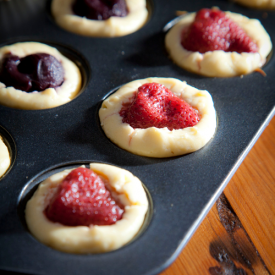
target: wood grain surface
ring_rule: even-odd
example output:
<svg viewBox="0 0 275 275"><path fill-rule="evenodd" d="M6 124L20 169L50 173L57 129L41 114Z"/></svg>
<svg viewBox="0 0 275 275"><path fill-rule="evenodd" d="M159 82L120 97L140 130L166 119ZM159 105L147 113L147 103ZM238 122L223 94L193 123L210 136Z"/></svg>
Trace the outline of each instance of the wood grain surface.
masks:
<svg viewBox="0 0 275 275"><path fill-rule="evenodd" d="M213 275L275 274L275 117L274 117L247 156L233 177L216 203L212 208L200 226L175 262L160 275L208 274Z"/></svg>

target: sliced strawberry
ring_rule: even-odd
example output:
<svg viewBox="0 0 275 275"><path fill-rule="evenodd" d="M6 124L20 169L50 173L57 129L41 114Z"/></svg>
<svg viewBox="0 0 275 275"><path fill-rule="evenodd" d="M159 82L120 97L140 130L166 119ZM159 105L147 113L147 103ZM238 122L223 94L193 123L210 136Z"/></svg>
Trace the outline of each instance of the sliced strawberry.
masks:
<svg viewBox="0 0 275 275"><path fill-rule="evenodd" d="M239 25L232 20L223 12L219 10L213 9L202 9L197 12L194 22L189 26L183 29L182 33L181 42L182 46L187 50L192 51L196 51L203 53L210 51L218 50L222 50L226 52L232 52L234 51L239 53L246 52L253 53L258 52L258 47Z"/></svg>
<svg viewBox="0 0 275 275"><path fill-rule="evenodd" d="M114 200L109 192L106 188L102 180L99 176L89 169L80 167L70 172L60 185L58 190L48 206L45 210L45 214L49 220L69 226L77 226L84 225L82 226L97 225L107 225L114 224L116 221L121 219L124 211L123 206Z"/></svg>
<svg viewBox="0 0 275 275"><path fill-rule="evenodd" d="M124 103L119 115L123 118L122 121L129 124L134 128L141 128L143 129L151 127L162 128L166 127L170 130L177 129L182 129L187 127L191 127L197 124L200 120L198 112L183 100L179 98L163 85L156 83L146 83L140 87L133 97L130 102Z"/></svg>

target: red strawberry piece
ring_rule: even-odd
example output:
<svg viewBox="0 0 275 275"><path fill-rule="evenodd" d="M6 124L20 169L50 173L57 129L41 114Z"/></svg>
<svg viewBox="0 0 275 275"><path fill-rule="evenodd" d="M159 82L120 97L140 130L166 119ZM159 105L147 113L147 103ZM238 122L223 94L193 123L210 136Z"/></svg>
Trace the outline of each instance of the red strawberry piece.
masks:
<svg viewBox="0 0 275 275"><path fill-rule="evenodd" d="M181 42L182 46L187 50L192 51L196 51L203 53L210 51L218 50L222 50L226 52L236 52L240 53L244 52L253 53L258 52L258 46L253 41L238 24L233 21L223 12L219 10L215 9L202 9L197 12L194 22L189 26L183 29L182 33Z"/></svg>
<svg viewBox="0 0 275 275"><path fill-rule="evenodd" d="M103 181L99 176L89 169L80 167L70 172L60 185L58 190L54 197L51 200L49 205L45 210L45 214L49 220L69 226L75 226L104 225L110 225L121 219L124 211L123 206L114 200L109 192L106 188Z"/></svg>
<svg viewBox="0 0 275 275"><path fill-rule="evenodd" d="M194 126L199 122L200 118L197 110L196 110L183 100L179 98L163 85L156 83L146 83L140 87L133 97L130 102L124 103L119 115L123 118L122 121L129 124L134 128L141 128L143 129L151 127L162 128L166 127L170 130L177 129L181 129Z"/></svg>

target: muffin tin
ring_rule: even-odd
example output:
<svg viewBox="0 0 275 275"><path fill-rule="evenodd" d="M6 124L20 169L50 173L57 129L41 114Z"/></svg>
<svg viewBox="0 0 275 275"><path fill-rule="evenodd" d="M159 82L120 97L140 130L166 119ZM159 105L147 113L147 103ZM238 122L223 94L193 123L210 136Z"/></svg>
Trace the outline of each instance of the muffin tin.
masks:
<svg viewBox="0 0 275 275"><path fill-rule="evenodd" d="M0 132L8 144L12 155L13 166L0 181L0 199L1 203L0 226L0 271L34 274L105 274L156 274L160 272L175 260L230 179L244 158L274 114L275 96L274 89L275 81L274 60L273 55L263 69L267 73L266 77L256 72L243 77L227 78L206 78L188 72L176 66L169 58L164 47L164 26L174 18L177 10L195 11L204 7L218 6L222 9L240 13L252 18L259 18L273 40L275 33L275 17L272 11L260 11L247 9L225 0L168 1L162 0L147 2L151 10L150 18L145 26L137 32L123 37L113 38L96 38L79 36L60 29L53 21L49 13L50 1L40 0L13 0L0 2L0 40L1 46L21 41L38 41L55 46L77 63L81 68L84 79L83 89L79 96L69 103L52 109L32 111L19 110L0 106ZM57 170L90 162L102 162L125 168L141 179L147 189L148 197L152 198L149 212L142 231L132 242L120 249L109 253L93 255L78 255L62 253L40 243L28 232L24 218L24 208L27 200L41 180ZM212 95L217 113L218 124L215 136L204 148L194 153L179 157L162 159L148 158L134 155L118 147L108 140L100 127L98 113L102 100L121 85L129 81L153 76L178 78L197 88L208 90Z"/></svg>

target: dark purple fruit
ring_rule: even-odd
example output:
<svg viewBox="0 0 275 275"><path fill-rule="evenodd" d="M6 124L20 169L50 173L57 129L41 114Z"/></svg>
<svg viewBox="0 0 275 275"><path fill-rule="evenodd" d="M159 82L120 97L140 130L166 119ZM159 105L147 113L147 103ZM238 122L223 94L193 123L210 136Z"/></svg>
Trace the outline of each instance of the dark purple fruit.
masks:
<svg viewBox="0 0 275 275"><path fill-rule="evenodd" d="M4 58L2 68L0 74L0 81L4 83L7 86L11 86L18 89L28 92L37 91L42 91L48 88L55 88L59 86L63 83L64 79L64 70L62 64L54 57L48 54L44 53L39 53L37 54L32 54L20 59L19 57L11 54L7 54Z"/></svg>
<svg viewBox="0 0 275 275"><path fill-rule="evenodd" d="M54 88L59 86L63 83L64 79L64 71L63 67L59 61L54 57L48 54L42 53L38 53L40 54L35 54L29 55L21 59L19 66L18 64L18 69L21 73L26 74L31 76L32 80L32 89L40 91L44 90L48 88Z"/></svg>
<svg viewBox="0 0 275 275"><path fill-rule="evenodd" d="M16 89L22 90L24 91L28 91L32 88L32 83L30 77L19 72L17 67L20 62L20 58L17 56L11 54L7 54L4 58L0 74L0 81L6 85L8 87L12 86Z"/></svg>
<svg viewBox="0 0 275 275"><path fill-rule="evenodd" d="M73 5L72 7L75 14L79 16L89 18L87 19L101 20L105 20L111 17L112 16L123 17L127 15L128 13L127 7L125 1L126 0L76 0Z"/></svg>

